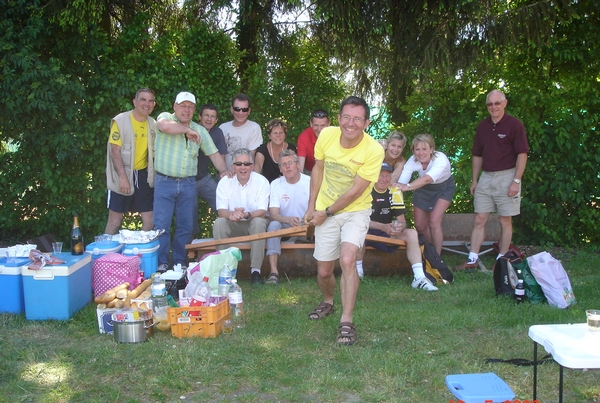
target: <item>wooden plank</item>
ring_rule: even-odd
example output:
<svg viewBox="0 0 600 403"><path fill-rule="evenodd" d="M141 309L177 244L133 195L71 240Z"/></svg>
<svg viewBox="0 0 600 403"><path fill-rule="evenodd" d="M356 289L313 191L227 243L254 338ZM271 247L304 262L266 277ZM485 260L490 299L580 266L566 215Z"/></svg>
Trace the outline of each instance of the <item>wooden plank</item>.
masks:
<svg viewBox="0 0 600 403"><path fill-rule="evenodd" d="M279 230L244 236L230 238L203 242L191 244L187 244L185 247L186 250L191 251L202 249L213 248L222 245L229 245L235 243L249 242L264 239L276 237L297 236L305 236L309 226L304 224L303 226L293 227Z"/></svg>

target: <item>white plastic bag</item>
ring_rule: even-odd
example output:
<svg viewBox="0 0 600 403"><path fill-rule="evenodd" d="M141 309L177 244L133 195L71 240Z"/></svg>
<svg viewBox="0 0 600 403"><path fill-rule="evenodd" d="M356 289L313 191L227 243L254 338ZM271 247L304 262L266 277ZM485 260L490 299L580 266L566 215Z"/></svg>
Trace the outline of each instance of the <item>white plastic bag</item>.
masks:
<svg viewBox="0 0 600 403"><path fill-rule="evenodd" d="M560 262L547 252L542 252L527 258L527 260L533 275L541 287L547 299L549 304L562 309L567 307L576 303L575 297L568 275Z"/></svg>
<svg viewBox="0 0 600 403"><path fill-rule="evenodd" d="M198 278L201 280L206 275L209 279L209 285L215 293L218 288L218 280L219 274L224 264L228 264L232 272L232 278L236 277L238 262L242 260L242 254L238 247L231 247L226 249L203 255L199 263L199 267L190 265L188 272L188 281L199 268L201 274Z"/></svg>

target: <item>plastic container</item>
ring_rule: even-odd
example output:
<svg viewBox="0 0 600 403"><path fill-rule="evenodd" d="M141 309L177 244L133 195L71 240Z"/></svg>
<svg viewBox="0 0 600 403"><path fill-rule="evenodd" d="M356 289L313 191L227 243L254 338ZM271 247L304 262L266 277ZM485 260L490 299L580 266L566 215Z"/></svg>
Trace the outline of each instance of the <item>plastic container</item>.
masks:
<svg viewBox="0 0 600 403"><path fill-rule="evenodd" d="M95 260L109 253L120 253L124 245L116 241L109 241L109 242L102 244L94 242L86 246L86 252L90 253L92 258L91 264L93 268Z"/></svg>
<svg viewBox="0 0 600 403"><path fill-rule="evenodd" d="M85 251L82 255L72 255L69 251L54 255L66 262L60 265L46 266L39 270L29 270L26 266L22 268L23 284L26 319L31 320L45 320L50 319L65 320L69 319L78 311L87 305L92 300L92 282L91 255Z"/></svg>
<svg viewBox="0 0 600 403"><path fill-rule="evenodd" d="M25 306L23 288L22 266L26 268L30 260L26 258L16 258L14 262L8 263L6 258L0 258L0 313L21 314L25 312Z"/></svg>
<svg viewBox="0 0 600 403"><path fill-rule="evenodd" d="M171 326L171 335L178 338L198 337L203 338L213 338L217 336L222 332L224 321L230 318L230 311L229 302L226 297L214 297L220 302L215 306L208 306L169 308L167 310L168 321Z"/></svg>
<svg viewBox="0 0 600 403"><path fill-rule="evenodd" d="M158 258L159 240L157 239L147 243L133 244L125 244L122 251L122 254L128 256L135 256L142 255L142 262L140 266L143 268L144 274L144 278L150 278L150 276L158 270Z"/></svg>
<svg viewBox="0 0 600 403"><path fill-rule="evenodd" d="M500 378L495 373L472 374L447 375L446 379L446 384L451 393L456 397L465 403L502 403L506 401L511 401L516 396L509 386Z"/></svg>

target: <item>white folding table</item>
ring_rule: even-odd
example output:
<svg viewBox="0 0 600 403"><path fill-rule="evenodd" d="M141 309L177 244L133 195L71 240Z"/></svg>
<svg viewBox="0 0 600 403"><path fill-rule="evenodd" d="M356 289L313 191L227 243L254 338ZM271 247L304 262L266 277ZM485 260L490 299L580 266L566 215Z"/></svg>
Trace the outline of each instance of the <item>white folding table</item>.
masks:
<svg viewBox="0 0 600 403"><path fill-rule="evenodd" d="M534 341L534 366L533 389L533 400L537 399L537 354L538 344L541 344L547 352L551 354L553 358L559 365L559 403L563 402L563 367L575 369L587 369L600 368L600 332L593 332L589 331L586 323L581 324L560 324L538 325L530 326L528 336Z"/></svg>

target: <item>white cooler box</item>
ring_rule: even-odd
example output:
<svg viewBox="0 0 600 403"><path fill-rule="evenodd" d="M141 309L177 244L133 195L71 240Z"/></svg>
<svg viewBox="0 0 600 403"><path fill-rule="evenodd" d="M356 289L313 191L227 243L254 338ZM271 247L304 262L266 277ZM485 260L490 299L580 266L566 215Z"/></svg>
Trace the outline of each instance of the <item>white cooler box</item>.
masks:
<svg viewBox="0 0 600 403"><path fill-rule="evenodd" d="M39 270L30 270L26 267L22 267L23 284L26 319L31 320L45 320L50 319L65 320L69 319L78 311L87 305L92 300L92 282L91 255L85 251L83 255L72 255L68 252L54 255L66 262L60 265L46 266Z"/></svg>

